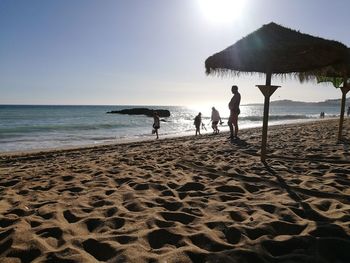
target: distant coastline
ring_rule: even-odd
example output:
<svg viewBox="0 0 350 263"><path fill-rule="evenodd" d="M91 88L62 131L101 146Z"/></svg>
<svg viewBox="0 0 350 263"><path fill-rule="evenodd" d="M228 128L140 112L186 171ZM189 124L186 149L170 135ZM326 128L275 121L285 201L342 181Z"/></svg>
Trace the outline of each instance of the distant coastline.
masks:
<svg viewBox="0 0 350 263"><path fill-rule="evenodd" d="M272 101L271 100L270 105L277 106L333 106L340 105L341 101L341 99L331 99L320 102L307 102L288 100L280 100ZM245 104L245 106L260 106L264 104L262 103L254 103L250 104ZM346 105L350 104L350 97L346 99Z"/></svg>

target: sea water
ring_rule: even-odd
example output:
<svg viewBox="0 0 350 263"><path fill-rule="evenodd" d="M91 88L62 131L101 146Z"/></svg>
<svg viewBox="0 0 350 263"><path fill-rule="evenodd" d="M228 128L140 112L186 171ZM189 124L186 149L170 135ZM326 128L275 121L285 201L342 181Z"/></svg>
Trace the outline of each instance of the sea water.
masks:
<svg viewBox="0 0 350 263"><path fill-rule="evenodd" d="M195 133L193 122L194 117L201 111L206 130L202 129L202 133L212 133L210 123L211 107L195 108L172 106L68 106L8 105L0 105L0 152L22 151L71 147L140 140L153 139L152 130L153 118L141 115L106 114L109 111L140 107L146 107L152 109L168 109L172 115L167 118L161 118L161 127L159 131L160 138L177 136L190 135ZM308 121L318 119L321 111L325 112L326 117L332 117L339 116L340 107L336 105L322 106L275 106L271 105L269 113L269 125ZM239 120L240 129L262 126L263 105L242 105ZM230 112L225 104L216 108L220 111L224 124L218 128L222 131L228 131L227 120Z"/></svg>

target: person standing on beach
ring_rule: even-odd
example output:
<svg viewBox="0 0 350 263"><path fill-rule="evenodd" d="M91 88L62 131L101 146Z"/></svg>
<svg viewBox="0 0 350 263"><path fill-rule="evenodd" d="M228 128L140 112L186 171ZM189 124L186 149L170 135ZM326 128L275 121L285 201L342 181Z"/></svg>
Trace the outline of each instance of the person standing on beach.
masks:
<svg viewBox="0 0 350 263"><path fill-rule="evenodd" d="M201 135L200 131L201 123L202 123L201 112L199 112L199 114L195 117L194 122L195 128L196 126L196 131L195 135L197 136L197 132L200 136Z"/></svg>
<svg viewBox="0 0 350 263"><path fill-rule="evenodd" d="M230 115L228 120L228 124L230 129L230 135L229 139L238 139L238 115L240 114L240 110L239 105L240 107L241 96L239 92L238 91L238 87L235 85L233 85L231 89L231 91L234 95L229 103L228 108L229 106L230 111Z"/></svg>
<svg viewBox="0 0 350 263"><path fill-rule="evenodd" d="M219 122L219 120L221 125L222 121L219 113L217 109L214 108L216 107L212 107L212 112L211 116L212 126L214 134L218 134L219 132L219 130L217 126Z"/></svg>
<svg viewBox="0 0 350 263"><path fill-rule="evenodd" d="M154 121L153 125L153 129L152 133L155 133L156 135L156 139L159 139L158 132L159 127L160 129L160 121L158 113L155 111L153 114Z"/></svg>

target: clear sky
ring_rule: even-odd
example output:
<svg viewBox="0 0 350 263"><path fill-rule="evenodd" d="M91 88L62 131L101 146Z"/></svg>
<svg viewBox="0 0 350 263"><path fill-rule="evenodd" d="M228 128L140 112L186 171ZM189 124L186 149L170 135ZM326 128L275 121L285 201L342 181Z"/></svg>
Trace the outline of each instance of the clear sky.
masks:
<svg viewBox="0 0 350 263"><path fill-rule="evenodd" d="M0 0L0 104L76 104L113 105L117 104L136 105L212 105L227 103L231 97L230 88L231 84L238 84L242 97L242 103L263 102L263 97L255 85L264 83L264 77L254 76L242 76L238 78L220 78L205 75L204 62L207 57L225 48L263 25L272 21L305 33L339 41L349 46L350 42L350 0L212 0L215 4L210 7L210 0L10 0ZM273 78L272 84L282 86L271 98L272 100L289 99L304 101L321 101L327 99L340 98L340 91L329 85L318 85L314 83L300 84L296 80Z"/></svg>

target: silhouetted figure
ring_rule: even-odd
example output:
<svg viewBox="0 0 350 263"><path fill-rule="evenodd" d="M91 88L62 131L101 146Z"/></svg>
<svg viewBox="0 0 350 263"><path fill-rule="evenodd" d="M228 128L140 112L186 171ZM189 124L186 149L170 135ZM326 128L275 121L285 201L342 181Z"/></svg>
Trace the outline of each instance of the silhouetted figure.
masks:
<svg viewBox="0 0 350 263"><path fill-rule="evenodd" d="M219 113L217 109L214 108L216 107L212 107L212 112L211 117L213 132L214 134L218 134L219 132L219 130L217 126L220 121L220 125L222 122L222 121Z"/></svg>
<svg viewBox="0 0 350 263"><path fill-rule="evenodd" d="M347 110L347 116L350 116L350 105Z"/></svg>
<svg viewBox="0 0 350 263"><path fill-rule="evenodd" d="M238 91L238 87L235 85L233 85L231 89L231 90L234 95L229 103L228 108L229 106L230 112L230 116L228 120L228 124L230 128L230 135L229 139L237 139L238 137L238 115L240 114L240 110L239 105L240 107L241 96L239 92Z"/></svg>
<svg viewBox="0 0 350 263"><path fill-rule="evenodd" d="M201 112L199 112L199 114L195 117L194 122L195 128L196 126L196 131L195 135L197 135L197 132L200 136L201 135L200 130L201 125L202 123Z"/></svg>
<svg viewBox="0 0 350 263"><path fill-rule="evenodd" d="M155 133L156 135L156 139L159 139L158 132L159 127L160 129L160 121L158 113L155 111L153 114L153 116L154 120L152 133Z"/></svg>
<svg viewBox="0 0 350 263"><path fill-rule="evenodd" d="M323 119L325 117L325 113L323 112L320 113L320 118Z"/></svg>

